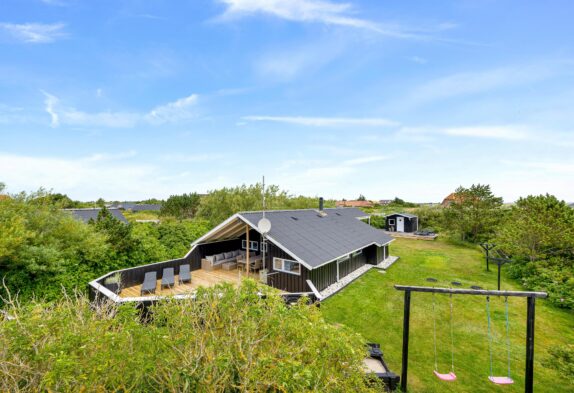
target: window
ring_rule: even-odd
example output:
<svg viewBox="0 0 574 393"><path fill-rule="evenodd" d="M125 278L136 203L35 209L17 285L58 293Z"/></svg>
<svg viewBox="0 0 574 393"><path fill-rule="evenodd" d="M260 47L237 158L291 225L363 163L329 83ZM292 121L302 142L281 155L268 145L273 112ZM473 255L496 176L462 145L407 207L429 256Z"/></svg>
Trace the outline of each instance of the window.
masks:
<svg viewBox="0 0 574 393"><path fill-rule="evenodd" d="M350 258L350 256L349 255L345 256L336 260L337 264L345 262L349 260Z"/></svg>
<svg viewBox="0 0 574 393"><path fill-rule="evenodd" d="M388 219L388 225L395 225L395 219Z"/></svg>
<svg viewBox="0 0 574 393"><path fill-rule="evenodd" d="M283 272L291 274L300 275L301 273L301 266L298 262L290 260L279 258L273 258L273 266L274 270Z"/></svg>
<svg viewBox="0 0 574 393"><path fill-rule="evenodd" d="M267 252L268 250L268 244L265 242L261 242L260 247L261 251L263 252Z"/></svg>
<svg viewBox="0 0 574 393"><path fill-rule="evenodd" d="M258 251L259 247L259 243L256 241L250 241L250 245L249 249L252 251ZM246 248L247 243L246 240L242 240L242 243L241 247L242 249L246 249L247 247Z"/></svg>
<svg viewBox="0 0 574 393"><path fill-rule="evenodd" d="M355 252L351 255L354 257L356 257L362 254L362 250L359 250Z"/></svg>

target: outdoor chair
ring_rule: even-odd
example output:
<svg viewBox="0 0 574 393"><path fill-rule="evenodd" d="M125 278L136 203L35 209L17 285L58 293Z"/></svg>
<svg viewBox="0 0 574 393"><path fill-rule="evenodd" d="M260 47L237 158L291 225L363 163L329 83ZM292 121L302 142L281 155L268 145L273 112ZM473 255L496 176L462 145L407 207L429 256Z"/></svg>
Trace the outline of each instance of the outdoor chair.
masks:
<svg viewBox="0 0 574 393"><path fill-rule="evenodd" d="M171 288L175 285L174 274L174 269L175 268L171 267L169 268L165 268L163 269L162 282L161 281L162 288Z"/></svg>
<svg viewBox="0 0 574 393"><path fill-rule="evenodd" d="M180 265L179 268L179 284L187 283L191 282L191 276L190 267L189 263L184 265Z"/></svg>
<svg viewBox="0 0 574 393"><path fill-rule="evenodd" d="M157 273L154 271L150 272L145 273L144 281L141 288L140 294L142 295L151 294L155 293L157 278Z"/></svg>

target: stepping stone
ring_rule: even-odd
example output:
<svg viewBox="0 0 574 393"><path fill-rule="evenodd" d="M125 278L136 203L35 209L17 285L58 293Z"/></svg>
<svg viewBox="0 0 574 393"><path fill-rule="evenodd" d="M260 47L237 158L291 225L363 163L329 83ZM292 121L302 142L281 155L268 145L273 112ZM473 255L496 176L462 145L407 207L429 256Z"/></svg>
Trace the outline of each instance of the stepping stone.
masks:
<svg viewBox="0 0 574 393"><path fill-rule="evenodd" d="M460 282L456 281L452 281L451 284L455 286L460 286L463 284Z"/></svg>
<svg viewBox="0 0 574 393"><path fill-rule="evenodd" d="M434 278L427 278L426 281L429 282L437 282L438 280Z"/></svg>
<svg viewBox="0 0 574 393"><path fill-rule="evenodd" d="M482 290L483 288L479 286L474 285L470 287L471 289L478 290Z"/></svg>

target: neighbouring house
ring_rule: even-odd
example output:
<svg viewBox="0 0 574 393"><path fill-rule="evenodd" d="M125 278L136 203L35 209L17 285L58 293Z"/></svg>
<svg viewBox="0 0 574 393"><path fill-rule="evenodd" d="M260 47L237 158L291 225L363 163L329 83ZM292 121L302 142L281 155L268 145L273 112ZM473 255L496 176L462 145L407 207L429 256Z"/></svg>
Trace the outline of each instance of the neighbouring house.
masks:
<svg viewBox="0 0 574 393"><path fill-rule="evenodd" d="M386 218L385 229L390 232L401 232L412 233L418 231L418 216L406 213L393 213L385 216Z"/></svg>
<svg viewBox="0 0 574 393"><path fill-rule="evenodd" d="M354 200L346 201L348 200L343 200L341 201L337 201L336 203L336 207L350 207L359 208L361 207L366 208L373 207L373 203L370 201L365 201Z"/></svg>
<svg viewBox="0 0 574 393"><path fill-rule="evenodd" d="M157 211L161 210L162 205L160 204L144 204L128 202L123 202L116 204L112 205L113 208L117 208L123 210L129 210L133 212L142 211Z"/></svg>
<svg viewBox="0 0 574 393"><path fill-rule="evenodd" d="M378 265L389 256L389 244L394 240L383 231L372 227L364 222L365 213L355 208L301 209L300 210L266 211L265 216L271 224L271 230L264 236L257 226L264 212L241 212L235 214L195 241L187 255L180 259L141 266L110 273L90 283L92 298L95 290L116 301L150 301L144 296L191 295L198 286L209 286L224 282L236 284L247 274L287 294L309 293L314 294L342 280L348 275L366 265ZM123 290L115 295L106 290L104 284L106 279L120 273ZM179 281L176 277L182 271L187 275L187 270L191 271L191 282L183 284L169 285ZM149 288L141 286L149 278ZM165 276L169 282L164 286Z"/></svg>
<svg viewBox="0 0 574 393"><path fill-rule="evenodd" d="M446 207L450 206L451 204L456 202L459 201L460 197L458 197L456 193L452 193L443 199L441 206Z"/></svg>
<svg viewBox="0 0 574 393"><path fill-rule="evenodd" d="M78 219L87 223L91 220L97 220L101 208L78 208L76 209L62 209L71 213L74 218ZM109 213L115 218L124 223L128 223L127 219L123 216L122 212L117 208L108 208Z"/></svg>
<svg viewBox="0 0 574 393"><path fill-rule="evenodd" d="M572 204L569 204L569 207L574 208L574 203L570 203Z"/></svg>
<svg viewBox="0 0 574 393"><path fill-rule="evenodd" d="M392 203L394 201L392 200L379 200L378 204L379 203L381 205L388 205Z"/></svg>

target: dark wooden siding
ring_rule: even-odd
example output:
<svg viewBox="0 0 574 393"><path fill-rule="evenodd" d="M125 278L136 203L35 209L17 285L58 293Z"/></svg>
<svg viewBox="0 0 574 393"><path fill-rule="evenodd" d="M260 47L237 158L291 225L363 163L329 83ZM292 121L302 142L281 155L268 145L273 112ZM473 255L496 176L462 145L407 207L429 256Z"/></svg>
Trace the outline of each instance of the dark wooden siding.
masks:
<svg viewBox="0 0 574 393"><path fill-rule="evenodd" d="M228 252L232 251L239 250L241 246L241 239L235 239L219 242L201 244L196 247L188 257L191 265L191 270L197 270L201 268L201 259L207 256L218 254L224 252Z"/></svg>
<svg viewBox="0 0 574 393"><path fill-rule="evenodd" d="M310 279L316 288L321 291L330 285L335 283L337 280L337 271L336 264L337 263L333 262L322 266L309 272Z"/></svg>
<svg viewBox="0 0 574 393"><path fill-rule="evenodd" d="M418 219L416 218L410 218L404 217L404 232L415 232L417 229L417 223ZM394 219L395 224L392 226L392 230L396 232L397 223L396 225L398 215L390 215L386 217L385 228L385 230L390 231L391 231L391 227L388 223L388 219Z"/></svg>
<svg viewBox="0 0 574 393"><path fill-rule="evenodd" d="M301 264L301 274L299 275L275 271L273 267L273 259L274 257L292 260L296 260L293 256L285 252L275 245L268 241L268 251L266 254L266 258L265 265L268 270L268 284L273 287L277 288L284 291L293 292L306 292L311 291L306 282L310 271Z"/></svg>

